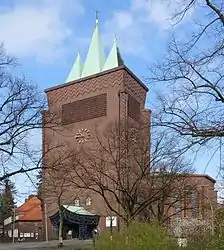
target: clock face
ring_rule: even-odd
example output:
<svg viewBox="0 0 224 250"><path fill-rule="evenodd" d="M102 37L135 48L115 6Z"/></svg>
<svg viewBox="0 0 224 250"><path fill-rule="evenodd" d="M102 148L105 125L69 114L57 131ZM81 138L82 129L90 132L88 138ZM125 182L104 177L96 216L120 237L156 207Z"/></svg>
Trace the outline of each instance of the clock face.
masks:
<svg viewBox="0 0 224 250"><path fill-rule="evenodd" d="M83 129L79 129L78 132L77 132L75 137L78 143L83 143L89 140L90 138L90 131L87 129L81 128Z"/></svg>

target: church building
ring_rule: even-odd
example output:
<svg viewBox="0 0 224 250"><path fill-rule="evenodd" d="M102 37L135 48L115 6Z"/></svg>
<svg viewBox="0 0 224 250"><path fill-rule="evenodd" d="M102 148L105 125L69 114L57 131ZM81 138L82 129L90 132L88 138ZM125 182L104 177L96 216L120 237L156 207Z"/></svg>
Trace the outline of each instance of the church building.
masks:
<svg viewBox="0 0 224 250"><path fill-rule="evenodd" d="M125 64L118 47L117 40L114 39L112 47L108 55L105 54L103 45L100 36L99 24L97 18L92 37L84 64L79 52L67 78L64 83L52 87L45 90L47 96L48 106L48 110L43 111L43 124L51 118L53 113L58 115L54 117L60 129L56 130L47 126L43 126L42 136L43 144L43 167L52 155L53 158L56 153L47 154L50 145L68 145L74 149L82 144L94 143L94 135L96 127L102 131L112 122L128 120L136 122L143 120L149 123L150 119L150 110L145 109L145 103L148 90L146 86ZM66 209L64 226L67 233L75 237L79 237L79 233L85 231L86 235L90 237L90 233L97 225L101 231L106 230L108 226L108 216L105 203L99 195L93 194L88 196L79 194L72 204L68 205L68 198L74 190L68 187L68 190L62 200L63 202L62 206ZM58 223L58 204L56 200L52 201L52 197L57 191L56 189L45 193L43 199L45 206L44 224L47 229L46 236L49 240L57 237ZM70 232L71 224L78 223L79 227L76 232ZM43 177L48 178L43 169ZM113 224L116 226L116 217ZM43 182L43 186L49 185Z"/></svg>

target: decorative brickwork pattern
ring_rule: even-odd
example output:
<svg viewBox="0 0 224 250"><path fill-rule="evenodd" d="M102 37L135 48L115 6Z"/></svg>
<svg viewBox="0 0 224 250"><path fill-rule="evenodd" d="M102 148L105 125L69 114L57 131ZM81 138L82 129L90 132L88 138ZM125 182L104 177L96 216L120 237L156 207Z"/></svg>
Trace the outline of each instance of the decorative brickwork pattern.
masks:
<svg viewBox="0 0 224 250"><path fill-rule="evenodd" d="M128 100L128 96L126 92L121 92L120 95L119 100L120 98L119 102L120 100L120 120L121 122L125 122L127 118L127 114L128 110L127 105Z"/></svg>
<svg viewBox="0 0 224 250"><path fill-rule="evenodd" d="M56 89L55 89L51 91L47 92L48 98L48 103L50 108L53 107L59 107L63 104L68 103L73 101L79 97L99 91L122 84L123 82L123 77L124 71L125 70L121 69L107 74L92 78L88 79L72 84Z"/></svg>
<svg viewBox="0 0 224 250"><path fill-rule="evenodd" d="M145 101L147 92L146 91L127 71L124 71L124 86L132 96L135 96L136 100L139 101L142 106L146 105L145 104Z"/></svg>
<svg viewBox="0 0 224 250"><path fill-rule="evenodd" d="M84 99L74 102L62 105L62 124L66 124L83 121L92 119L107 115L107 93L103 94Z"/></svg>
<svg viewBox="0 0 224 250"><path fill-rule="evenodd" d="M86 144L89 147L95 147L95 138L94 127L101 135L106 127L120 118L121 124L128 125L128 121L136 122L136 119L142 119L144 109L146 94L147 90L129 70L124 67L119 67L108 71L72 82L54 87L46 90L48 101L49 113L59 117L57 121L58 126L53 132L45 128L43 135L43 143L46 149L48 140L51 142L51 145L63 144L73 149L78 143L75 136L84 128L91 130L91 137ZM105 217L108 213L106 205L103 199L100 195L94 193L89 195L92 200L92 205L86 209L93 213L101 215L99 226L101 230L106 230ZM51 194L46 193L44 201L47 206L47 216L51 216L57 209L57 203L51 200ZM49 239L53 239L57 236L52 228L51 222L48 220L48 231ZM64 195L63 200L70 200L74 191L69 189ZM60 150L55 150L50 153L50 156L58 153ZM44 161L46 165L47 157L44 156ZM79 195L81 199L86 196ZM83 137L83 132L80 137ZM47 179L47 172L45 172ZM70 124L66 126L62 125Z"/></svg>
<svg viewBox="0 0 224 250"><path fill-rule="evenodd" d="M140 104L135 98L130 95L128 95L128 116L137 121L139 121L140 117Z"/></svg>

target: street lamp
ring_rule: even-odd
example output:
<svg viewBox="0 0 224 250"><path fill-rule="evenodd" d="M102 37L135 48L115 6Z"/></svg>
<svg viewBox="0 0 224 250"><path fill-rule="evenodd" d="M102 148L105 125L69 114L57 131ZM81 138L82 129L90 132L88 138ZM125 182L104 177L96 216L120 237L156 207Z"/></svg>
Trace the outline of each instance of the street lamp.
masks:
<svg viewBox="0 0 224 250"><path fill-rule="evenodd" d="M13 209L12 224L12 239L13 245L15 242L15 228L16 214L16 209L14 205Z"/></svg>
<svg viewBox="0 0 224 250"><path fill-rule="evenodd" d="M45 239L47 243L48 241L48 225L47 210L47 206L45 202L44 204L44 208L45 222Z"/></svg>

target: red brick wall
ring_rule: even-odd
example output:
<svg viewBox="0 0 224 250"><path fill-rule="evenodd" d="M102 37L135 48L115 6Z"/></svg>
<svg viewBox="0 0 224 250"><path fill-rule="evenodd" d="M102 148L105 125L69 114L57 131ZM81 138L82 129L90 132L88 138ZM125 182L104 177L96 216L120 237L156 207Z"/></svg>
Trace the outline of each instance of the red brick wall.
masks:
<svg viewBox="0 0 224 250"><path fill-rule="evenodd" d="M18 222L18 225L19 233L38 233L40 240L42 237L41 233L42 231L42 221L38 222Z"/></svg>
<svg viewBox="0 0 224 250"><path fill-rule="evenodd" d="M42 240L42 221L19 221L15 223L15 229L18 229L18 235L20 239L20 233L33 233L35 235L35 233L38 233L38 238L36 239L36 237L34 236L29 238L33 238L32 239L26 238L26 240L37 240ZM12 230L12 225L10 224L6 226L5 227L5 231L7 231Z"/></svg>
<svg viewBox="0 0 224 250"><path fill-rule="evenodd" d="M193 174L186 178L186 183L189 185L193 184L192 185L192 192L194 188L195 189L196 197L196 217L204 219L206 219L210 218L211 214L211 204L215 209L217 202L217 193L214 188L215 182L205 175L201 175ZM181 213L181 217L185 217L190 218L194 217L194 215L192 207L190 195L187 195L190 197L184 197L189 200L187 202L183 201L181 201L182 210ZM174 212L170 211L169 211L171 215Z"/></svg>
<svg viewBox="0 0 224 250"><path fill-rule="evenodd" d="M91 134L88 146L89 145L94 145L96 129L103 132L106 127L112 122L118 121L119 115L119 106L120 108L120 119L127 119L128 115L128 95L131 95L134 101L129 103L139 103L139 108L137 111L137 105L129 105L129 113L133 118L144 117L144 120L149 122L149 113L144 108L147 90L125 67L121 67L98 74L94 76L81 79L72 83L70 83L47 90L46 90L49 108L49 111L58 115L58 121L60 122L61 117L64 118L64 124L55 129L43 128L43 141L44 147L51 145L55 146L60 143L67 145L72 148L77 148L77 142L74 136L79 129L85 128L89 130ZM105 217L108 216L109 212L102 198L97 193L91 193L92 203L90 207L87 207L88 211L101 215L100 226L101 230L105 230ZM98 97L96 96L106 96L106 110L105 107L105 101L100 105L102 109L86 111L88 105L83 103L85 101L90 101L89 105L94 106L95 105L90 103ZM51 197L51 193L46 193L43 201L47 204L47 215L49 216L53 214L57 211L57 205L56 201L52 202ZM70 114L67 120L66 109L64 108L71 108L75 110L80 109L77 113L79 113L79 118L76 117L76 113L72 118ZM68 199L75 192L71 188L64 197L64 200ZM48 220L49 239L53 238L53 231L49 221ZM90 112L91 113L83 118L82 114ZM46 157L44 157L44 162L46 165ZM81 195L86 198L86 193ZM137 113L141 111L141 115Z"/></svg>

